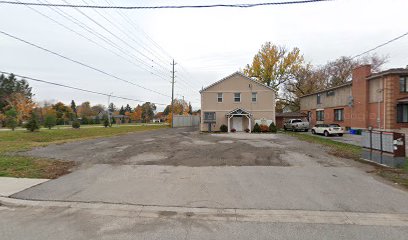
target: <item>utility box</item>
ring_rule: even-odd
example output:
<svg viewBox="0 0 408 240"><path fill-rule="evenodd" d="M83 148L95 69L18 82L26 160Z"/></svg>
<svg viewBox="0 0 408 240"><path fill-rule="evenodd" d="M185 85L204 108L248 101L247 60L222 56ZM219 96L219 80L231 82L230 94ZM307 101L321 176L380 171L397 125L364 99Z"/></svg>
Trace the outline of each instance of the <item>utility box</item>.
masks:
<svg viewBox="0 0 408 240"><path fill-rule="evenodd" d="M362 134L363 139L362 144L363 149L362 158L369 161L375 162L379 164L388 166L393 167L400 167L404 165L405 161L405 134L393 132L381 131L364 131Z"/></svg>

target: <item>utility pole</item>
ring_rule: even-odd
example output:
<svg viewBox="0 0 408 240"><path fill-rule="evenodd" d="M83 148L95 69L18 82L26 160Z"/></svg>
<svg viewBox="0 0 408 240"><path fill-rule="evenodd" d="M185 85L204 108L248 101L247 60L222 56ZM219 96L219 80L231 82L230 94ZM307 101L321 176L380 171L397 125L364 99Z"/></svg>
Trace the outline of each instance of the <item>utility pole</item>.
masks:
<svg viewBox="0 0 408 240"><path fill-rule="evenodd" d="M111 115L109 107L110 107L110 101L111 95L114 93L110 93L108 97L108 117L109 127L113 126L111 124Z"/></svg>
<svg viewBox="0 0 408 240"><path fill-rule="evenodd" d="M172 93L171 98L172 96L171 105L171 111L172 117L171 126L173 129L174 117L174 92L175 76L175 68L176 62L175 64L174 58L172 64L171 62L172 68Z"/></svg>

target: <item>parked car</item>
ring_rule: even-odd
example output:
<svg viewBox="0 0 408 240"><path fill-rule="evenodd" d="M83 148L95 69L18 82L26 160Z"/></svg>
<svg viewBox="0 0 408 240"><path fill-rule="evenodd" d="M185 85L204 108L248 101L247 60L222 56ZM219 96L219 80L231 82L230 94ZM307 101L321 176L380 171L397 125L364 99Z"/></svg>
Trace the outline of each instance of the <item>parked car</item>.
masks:
<svg viewBox="0 0 408 240"><path fill-rule="evenodd" d="M332 135L343 136L344 130L344 128L337 124L317 124L311 129L312 134L322 134L327 137Z"/></svg>
<svg viewBox="0 0 408 240"><path fill-rule="evenodd" d="M309 129L309 122L305 121L303 121L300 119L290 119L284 123L284 130L287 131L285 130L299 131L303 131L307 132Z"/></svg>

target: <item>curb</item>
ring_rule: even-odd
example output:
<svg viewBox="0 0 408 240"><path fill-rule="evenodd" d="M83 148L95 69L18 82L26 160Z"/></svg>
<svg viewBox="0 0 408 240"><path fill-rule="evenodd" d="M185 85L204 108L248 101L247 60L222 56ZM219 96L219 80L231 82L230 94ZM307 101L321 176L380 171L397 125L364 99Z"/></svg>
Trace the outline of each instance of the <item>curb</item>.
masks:
<svg viewBox="0 0 408 240"><path fill-rule="evenodd" d="M297 223L320 224L349 225L376 226L391 226L408 227L408 214L371 213L351 212L321 211L293 210L269 210L247 209L227 209L180 207L154 206L111 203L78 202L56 201L41 201L27 200L4 197L0 197L0 202L3 207L27 207L50 208L66 208L72 211L90 211L94 214L105 215L112 215L122 217L159 218L178 219L189 219L209 221L249 222L274 223Z"/></svg>

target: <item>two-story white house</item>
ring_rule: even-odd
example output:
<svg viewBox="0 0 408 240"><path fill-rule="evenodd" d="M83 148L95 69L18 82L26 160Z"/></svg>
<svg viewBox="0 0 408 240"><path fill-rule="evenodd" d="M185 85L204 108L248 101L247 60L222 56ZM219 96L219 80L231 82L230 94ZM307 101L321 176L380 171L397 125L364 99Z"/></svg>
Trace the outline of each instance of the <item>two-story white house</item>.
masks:
<svg viewBox="0 0 408 240"><path fill-rule="evenodd" d="M201 118L200 131L220 131L220 126L224 124L228 126L228 132L234 129L238 132L248 129L251 131L256 122L269 125L272 121L275 123L275 91L271 88L257 81L250 78L239 72L237 72L220 80L201 90Z"/></svg>

